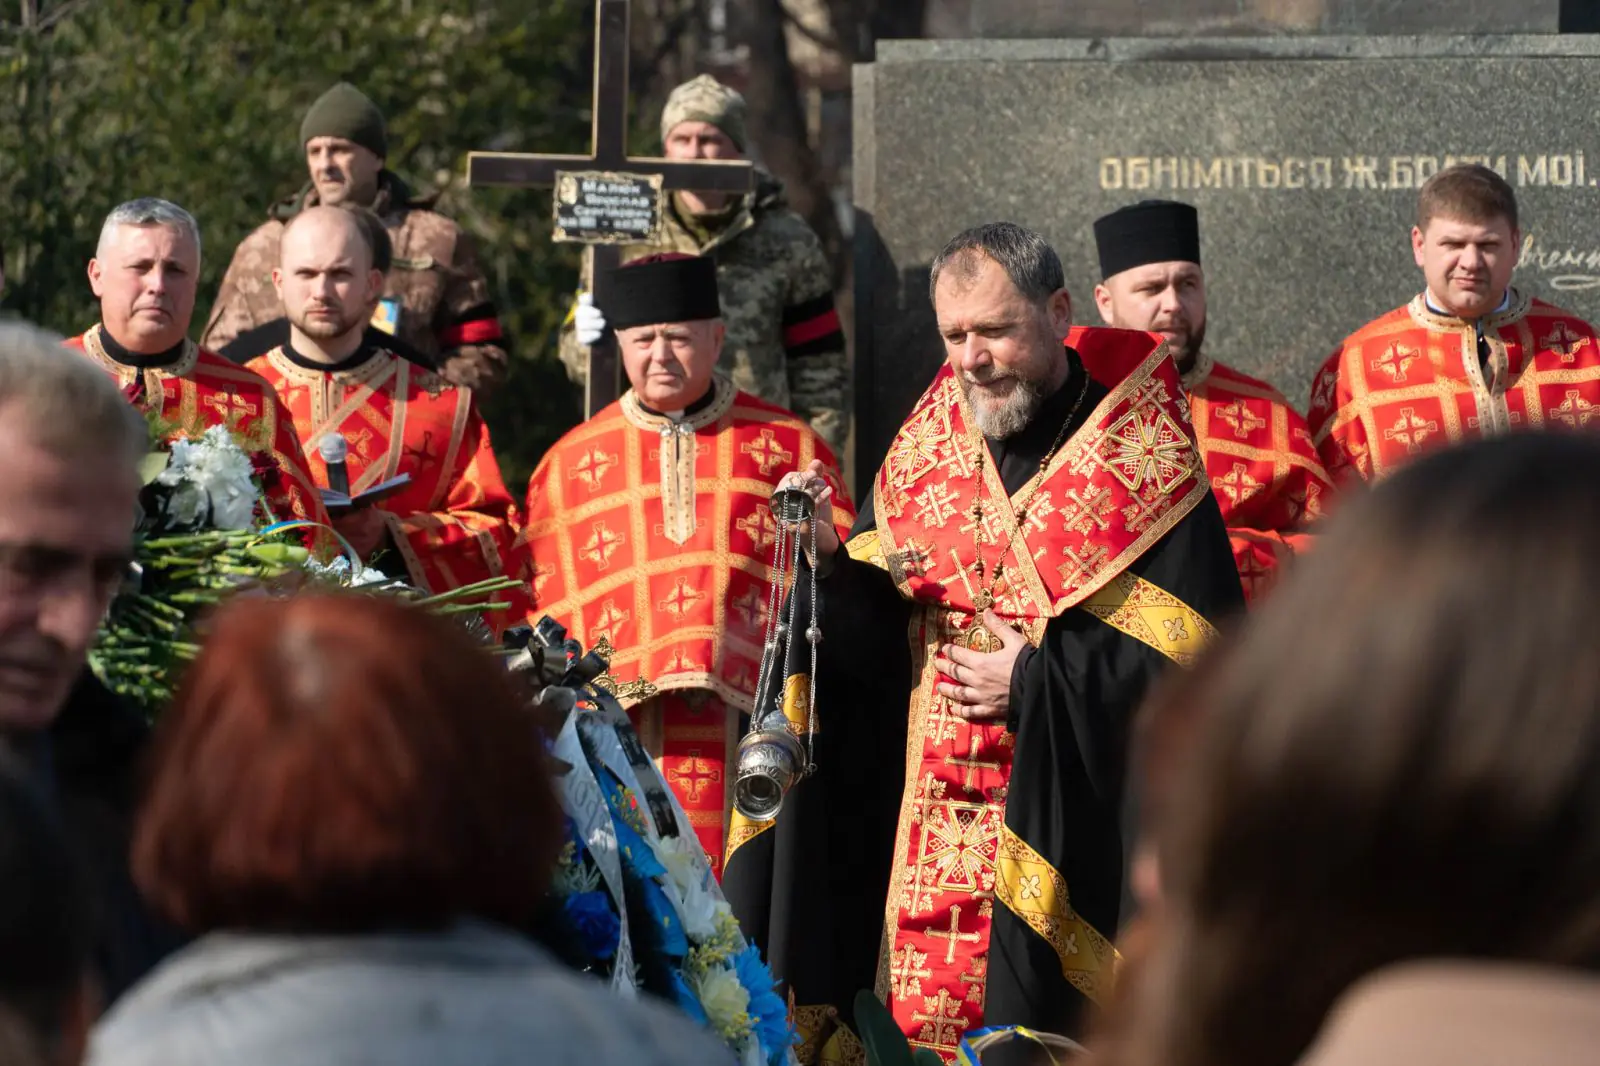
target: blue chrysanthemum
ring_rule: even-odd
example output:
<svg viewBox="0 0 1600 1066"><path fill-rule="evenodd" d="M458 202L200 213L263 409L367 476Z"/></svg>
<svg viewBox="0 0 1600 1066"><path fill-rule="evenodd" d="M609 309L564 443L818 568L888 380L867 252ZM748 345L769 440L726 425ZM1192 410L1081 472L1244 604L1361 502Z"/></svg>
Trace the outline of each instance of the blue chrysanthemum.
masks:
<svg viewBox="0 0 1600 1066"><path fill-rule="evenodd" d="M652 880L642 880L640 884L643 903L653 925L653 943L661 953L679 961L689 953L689 944L682 922L671 901L659 884Z"/></svg>
<svg viewBox="0 0 1600 1066"><path fill-rule="evenodd" d="M622 819L613 819L619 848L626 868L637 877L648 879L665 876L668 872L645 839Z"/></svg>
<svg viewBox="0 0 1600 1066"><path fill-rule="evenodd" d="M755 946L749 946L733 959L736 976L750 996L748 1012L753 1022L755 1035L767 1060L795 1044L795 1035L789 1024L787 1006L776 990L776 981Z"/></svg>
<svg viewBox="0 0 1600 1066"><path fill-rule="evenodd" d="M563 900L563 915L579 935L587 952L596 959L608 959L614 955L620 938L620 920L612 909L607 894L599 891L573 893Z"/></svg>
<svg viewBox="0 0 1600 1066"><path fill-rule="evenodd" d="M682 1011L693 1020L703 1026L709 1025L709 1019L697 996L679 971L674 969L671 976L672 990L677 1004Z"/></svg>

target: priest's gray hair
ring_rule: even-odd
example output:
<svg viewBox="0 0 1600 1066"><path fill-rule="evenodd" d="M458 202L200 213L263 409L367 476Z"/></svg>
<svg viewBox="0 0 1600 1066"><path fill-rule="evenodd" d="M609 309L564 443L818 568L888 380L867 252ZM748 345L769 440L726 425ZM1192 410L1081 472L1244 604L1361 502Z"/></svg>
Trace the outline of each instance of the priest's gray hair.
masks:
<svg viewBox="0 0 1600 1066"><path fill-rule="evenodd" d="M201 238L198 223L187 210L169 201L153 197L142 197L119 205L106 217L100 233L96 254L97 258L104 258L119 229L124 226L161 225L175 229L193 241L198 258L201 251Z"/></svg>
<svg viewBox="0 0 1600 1066"><path fill-rule="evenodd" d="M967 229L949 241L931 265L929 288L930 301L934 301L934 293L941 273L948 269L961 279L975 280L985 258L1000 265L1018 292L1032 303L1041 306L1056 292L1065 287L1064 271L1058 254L1041 235L1010 222L993 222Z"/></svg>
<svg viewBox="0 0 1600 1066"><path fill-rule="evenodd" d="M24 421L28 437L52 454L65 459L126 463L132 477L149 446L149 428L144 418L126 398L111 377L84 354L66 347L61 337L24 322L0 322L0 419Z"/></svg>

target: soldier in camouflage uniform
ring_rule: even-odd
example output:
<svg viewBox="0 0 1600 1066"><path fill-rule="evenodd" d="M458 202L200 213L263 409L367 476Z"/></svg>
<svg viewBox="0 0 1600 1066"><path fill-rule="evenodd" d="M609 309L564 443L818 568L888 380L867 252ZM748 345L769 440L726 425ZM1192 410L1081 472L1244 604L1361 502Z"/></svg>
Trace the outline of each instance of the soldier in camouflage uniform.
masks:
<svg viewBox="0 0 1600 1066"><path fill-rule="evenodd" d="M285 316L269 274L279 259L279 244L286 222L306 207L322 204L365 205L383 220L392 244L393 257L383 297L373 317L373 326L395 335L411 349L436 362L440 373L454 384L480 390L503 379L507 364L499 322L470 239L455 222L432 210L434 198L417 196L395 175L383 167L387 146L383 116L372 101L350 84L340 82L320 98L307 113L301 131L312 182L294 196L271 207L268 220L239 245L225 274L201 343L242 363L272 348Z"/></svg>
<svg viewBox="0 0 1600 1066"><path fill-rule="evenodd" d="M844 338L834 304L830 269L818 238L803 219L787 207L780 182L758 167L756 189L740 198L689 192L674 192L665 212L661 243L623 248L622 261L665 251L711 256L716 264L726 337L719 364L741 390L798 413L842 456L849 427L849 375ZM704 74L672 91L660 123L667 157L743 159L746 144L743 97ZM561 356L570 376L581 385L588 369L583 339L600 335L605 323L595 307L584 305L562 329Z"/></svg>

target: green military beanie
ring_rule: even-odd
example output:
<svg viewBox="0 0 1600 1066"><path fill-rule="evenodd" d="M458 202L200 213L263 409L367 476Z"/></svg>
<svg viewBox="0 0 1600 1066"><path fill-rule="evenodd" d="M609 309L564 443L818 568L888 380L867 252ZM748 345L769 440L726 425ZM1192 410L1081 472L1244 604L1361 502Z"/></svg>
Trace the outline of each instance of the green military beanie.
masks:
<svg viewBox="0 0 1600 1066"><path fill-rule="evenodd" d="M348 82L339 82L322 95L311 107L301 124L300 139L302 147L313 138L326 136L344 139L365 147L381 158L386 158L387 147L384 117L372 100Z"/></svg>
<svg viewBox="0 0 1600 1066"><path fill-rule="evenodd" d="M678 86L670 94L662 113L661 134L664 144L672 128L685 121L701 121L715 126L728 136L742 153L746 150L745 100L739 92L722 84L709 75L703 74Z"/></svg>

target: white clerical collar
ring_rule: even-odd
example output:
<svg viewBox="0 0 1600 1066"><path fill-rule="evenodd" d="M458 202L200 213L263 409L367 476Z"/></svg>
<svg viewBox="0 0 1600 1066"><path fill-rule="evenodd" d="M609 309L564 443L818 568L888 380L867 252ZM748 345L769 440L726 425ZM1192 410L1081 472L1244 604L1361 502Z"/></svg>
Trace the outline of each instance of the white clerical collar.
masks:
<svg viewBox="0 0 1600 1066"><path fill-rule="evenodd" d="M1430 290L1425 289L1424 298L1426 309L1434 314L1444 317L1456 318L1460 317L1440 308L1434 301ZM1499 314L1507 310L1512 302L1512 289L1508 286L1500 303L1491 314Z"/></svg>

